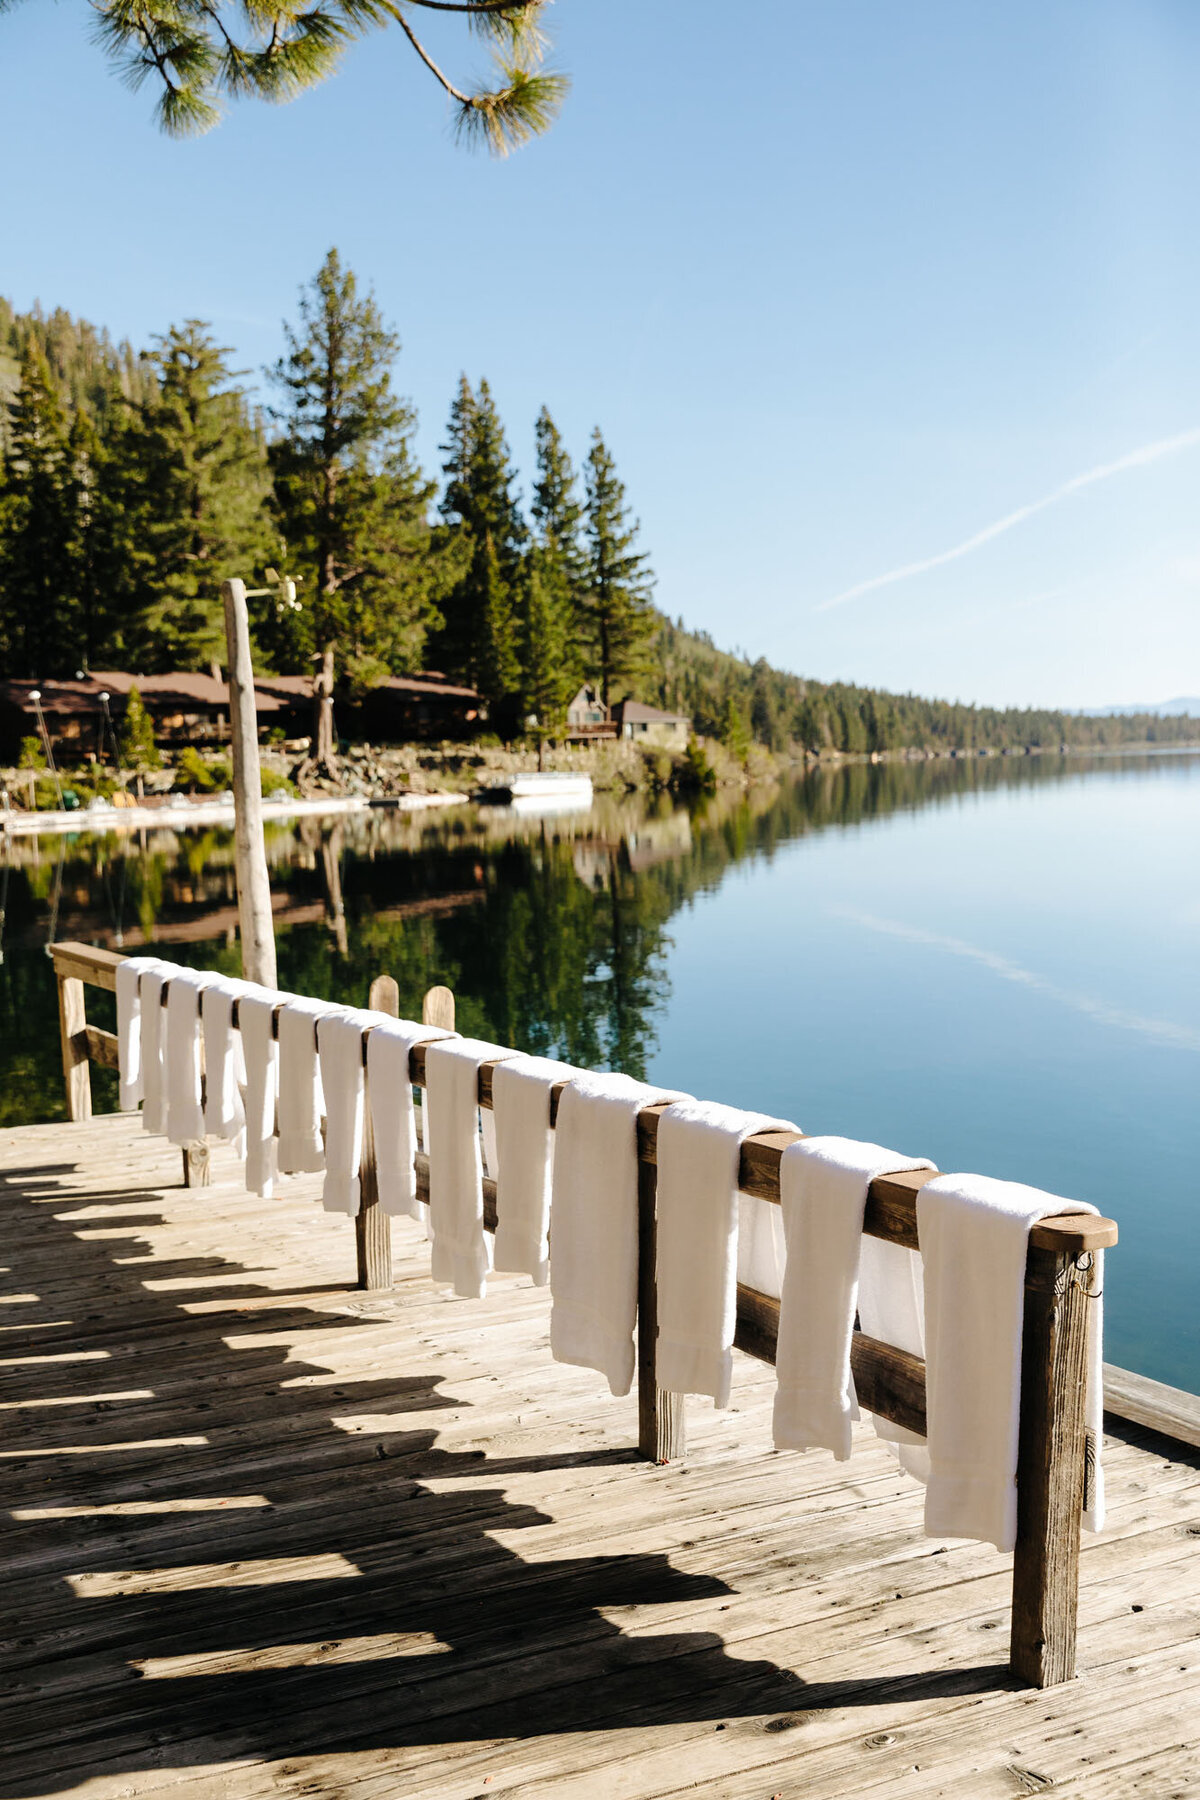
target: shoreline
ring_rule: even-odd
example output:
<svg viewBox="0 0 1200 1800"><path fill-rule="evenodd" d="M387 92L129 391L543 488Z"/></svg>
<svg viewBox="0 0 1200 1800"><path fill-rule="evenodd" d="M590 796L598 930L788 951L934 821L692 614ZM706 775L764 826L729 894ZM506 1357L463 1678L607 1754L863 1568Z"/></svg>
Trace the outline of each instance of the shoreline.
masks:
<svg viewBox="0 0 1200 1800"><path fill-rule="evenodd" d="M129 832L148 828L230 825L234 824L234 801L179 801L158 806L102 807L27 813L10 810L0 813L0 832L13 838L49 834ZM355 814L372 810L414 812L466 803L470 796L449 792L433 792L375 799L364 796L332 796L316 799L289 798L281 801L263 800L261 813L266 821L311 816Z"/></svg>

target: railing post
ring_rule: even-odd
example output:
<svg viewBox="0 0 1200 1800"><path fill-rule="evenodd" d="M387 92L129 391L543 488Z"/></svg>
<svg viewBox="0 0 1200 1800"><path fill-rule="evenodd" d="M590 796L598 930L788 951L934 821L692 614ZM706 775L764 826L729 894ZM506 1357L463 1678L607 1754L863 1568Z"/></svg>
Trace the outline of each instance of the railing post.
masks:
<svg viewBox="0 0 1200 1800"><path fill-rule="evenodd" d="M1094 1255L1031 1246L1026 1260L1018 1472L1018 1529L1013 1571L1011 1666L1017 1678L1039 1689L1067 1681L1074 1676L1081 1526L1086 1474L1086 1392L1088 1363L1089 1275L1094 1266Z"/></svg>
<svg viewBox="0 0 1200 1800"><path fill-rule="evenodd" d="M211 1186L211 1150L206 1140L193 1140L182 1148L183 1185L186 1189Z"/></svg>
<svg viewBox="0 0 1200 1800"><path fill-rule="evenodd" d="M360 1289L375 1291L391 1288L393 1282L390 1220L379 1202L368 1076L364 1075L363 1145L360 1166L360 1209L355 1220L357 1283ZM396 1017L399 1012L399 990L394 978L383 974L371 983L368 1002L371 1009Z"/></svg>
<svg viewBox="0 0 1200 1800"><path fill-rule="evenodd" d="M427 990L423 1000L422 1019L423 1024L454 1032L456 1016L455 998L452 990L445 986L434 986Z"/></svg>
<svg viewBox="0 0 1200 1800"><path fill-rule="evenodd" d="M637 1370L639 1426L638 1446L640 1455L660 1465L684 1457L686 1445L684 1397L658 1389L656 1382L657 1311L656 1260L656 1165L638 1160L638 1283Z"/></svg>
<svg viewBox="0 0 1200 1800"><path fill-rule="evenodd" d="M82 979L56 975L62 1056L68 1118L72 1121L86 1120L92 1117L89 1052L86 1034L86 1007L84 983Z"/></svg>

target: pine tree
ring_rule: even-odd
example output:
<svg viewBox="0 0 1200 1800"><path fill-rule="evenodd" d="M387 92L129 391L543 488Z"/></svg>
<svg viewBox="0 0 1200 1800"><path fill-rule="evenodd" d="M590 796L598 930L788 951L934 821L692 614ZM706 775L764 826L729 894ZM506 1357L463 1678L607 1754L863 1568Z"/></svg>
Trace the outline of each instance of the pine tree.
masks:
<svg viewBox="0 0 1200 1800"><path fill-rule="evenodd" d="M131 661L151 668L161 661L153 627L156 598L154 586L155 569L147 521L139 436L127 407L115 405L100 412L100 424L82 401L70 426L69 449L73 493L71 559L80 620L80 660L84 666L127 666Z"/></svg>
<svg viewBox="0 0 1200 1800"><path fill-rule="evenodd" d="M569 598L573 606L581 608L586 585L586 562L580 540L583 511L578 495L576 474L559 432L548 410L543 406L535 425L537 472L530 508L539 543L545 552L544 569Z"/></svg>
<svg viewBox="0 0 1200 1800"><path fill-rule="evenodd" d="M266 447L248 412L243 391L229 385L235 376L227 365L228 349L215 344L203 322L192 319L160 336L146 360L157 373L157 393L139 407L136 445L145 545L152 561L152 605L146 625L151 641L145 660L163 667L196 667L222 654L224 644L220 582L263 565L272 550L262 511L267 488Z"/></svg>
<svg viewBox="0 0 1200 1800"><path fill-rule="evenodd" d="M9 409L8 445L0 497L0 563L3 573L0 595L0 649L7 674L39 677L73 674L81 654L81 623L70 550L75 534L75 496L67 422L44 352L34 345L24 355L19 386Z"/></svg>
<svg viewBox="0 0 1200 1800"><path fill-rule="evenodd" d="M564 727L567 707L581 680L577 633L569 596L565 591L560 569L546 545L534 545L526 559L522 587L521 624L521 650L524 710L537 717L538 742L560 735Z"/></svg>
<svg viewBox="0 0 1200 1800"><path fill-rule="evenodd" d="M591 629L591 672L599 682L603 702L608 705L614 684L634 682L646 669L653 618L649 602L652 580L646 555L634 549L640 526L629 518L624 489L598 427L594 432L586 470L586 610Z"/></svg>
<svg viewBox="0 0 1200 1800"><path fill-rule="evenodd" d="M136 685L131 685L127 698L124 715L118 735L118 744L123 765L136 770L161 767L161 759L156 742L152 722Z"/></svg>
<svg viewBox="0 0 1200 1800"><path fill-rule="evenodd" d="M731 692L725 698L720 720L719 737L723 745L736 759L744 764L749 754L751 735L743 714Z"/></svg>
<svg viewBox="0 0 1200 1800"><path fill-rule="evenodd" d="M441 510L447 526L445 540L462 571L443 601L443 626L433 645L438 664L447 672L478 687L499 725L510 724L518 701L521 676L518 657L517 600L526 530L512 487L514 477L503 429L486 380L474 394L464 375L452 406L443 468L448 480Z"/></svg>
<svg viewBox="0 0 1200 1800"><path fill-rule="evenodd" d="M370 295L360 295L356 278L332 249L300 301L300 326L286 329L287 353L270 373L285 402L273 415L283 432L270 449L274 512L287 547L289 568L303 575L299 612L259 616L259 635L280 667L337 650L346 676L357 686L369 685L387 674L418 666L426 630L437 618L437 599L444 582L444 558L432 550L426 513L433 491L411 455L415 413L392 390L391 371L400 346Z"/></svg>

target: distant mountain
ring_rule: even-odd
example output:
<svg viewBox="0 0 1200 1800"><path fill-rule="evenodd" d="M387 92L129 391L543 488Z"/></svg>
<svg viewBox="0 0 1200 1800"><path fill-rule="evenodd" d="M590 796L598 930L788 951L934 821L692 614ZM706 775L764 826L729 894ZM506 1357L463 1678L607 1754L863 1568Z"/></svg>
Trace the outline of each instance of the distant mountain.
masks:
<svg viewBox="0 0 1200 1800"><path fill-rule="evenodd" d="M1133 715L1176 716L1200 717L1200 696L1177 698L1166 702L1149 704L1135 703L1078 709L1078 716L1104 717Z"/></svg>

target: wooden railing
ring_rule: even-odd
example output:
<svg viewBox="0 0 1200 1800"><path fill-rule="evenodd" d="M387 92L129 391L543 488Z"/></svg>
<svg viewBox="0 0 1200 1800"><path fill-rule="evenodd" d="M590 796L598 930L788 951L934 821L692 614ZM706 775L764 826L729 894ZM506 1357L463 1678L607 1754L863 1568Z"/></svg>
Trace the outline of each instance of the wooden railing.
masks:
<svg viewBox="0 0 1200 1800"><path fill-rule="evenodd" d="M1074 1673L1081 1517L1085 1496L1087 1350L1095 1253L1117 1242L1117 1227L1112 1220L1075 1212L1042 1220L1031 1228L1026 1268L1018 1477L1018 1530L1013 1569L1011 1665L1018 1678L1040 1688L1070 1679ZM657 1298L655 1279L655 1208L659 1104L639 1113L639 1284L638 1353L639 1449L658 1463L682 1456L685 1442L684 1399L656 1387ZM89 1062L116 1067L116 1038L86 1024L84 984L114 989L117 954L69 942L51 947L57 975L68 1114L75 1120L91 1116ZM926 1371L922 1359L855 1331L851 1359L858 1399L864 1410L926 1435ZM869 1234L911 1249L918 1248L916 1196L933 1170L878 1177L870 1186L863 1229ZM361 1210L355 1224L359 1286L373 1290L391 1285L390 1221L379 1205L369 1128L363 1150ZM769 1131L745 1140L738 1185L747 1193L778 1204L781 1154L799 1134ZM779 1314L778 1299L738 1285L736 1345L753 1356L774 1363ZM436 988L426 997L425 1022L453 1027L453 995ZM396 985L386 975L373 983L369 1003L378 1010L396 1012ZM208 1176L202 1145L184 1152L184 1181ZM425 1045L414 1047L409 1071L415 1085L425 1086ZM493 1063L481 1065L478 1102L491 1108ZM484 1180L485 1227L495 1230L495 1183ZM428 1159L417 1155L418 1192L428 1192ZM554 1122L564 1084L553 1089L551 1117Z"/></svg>

